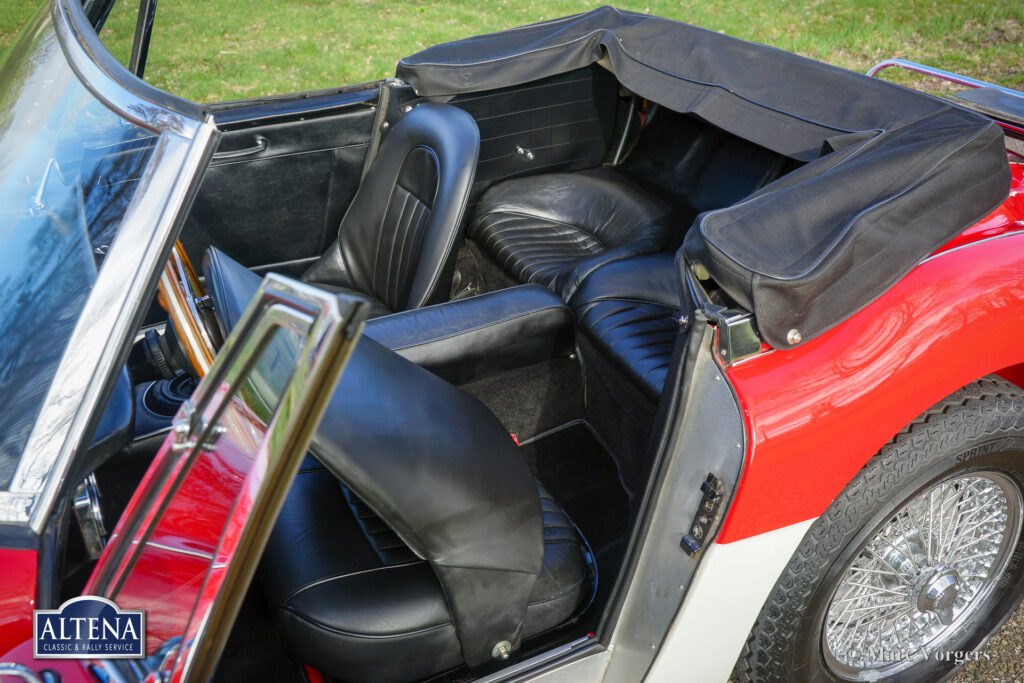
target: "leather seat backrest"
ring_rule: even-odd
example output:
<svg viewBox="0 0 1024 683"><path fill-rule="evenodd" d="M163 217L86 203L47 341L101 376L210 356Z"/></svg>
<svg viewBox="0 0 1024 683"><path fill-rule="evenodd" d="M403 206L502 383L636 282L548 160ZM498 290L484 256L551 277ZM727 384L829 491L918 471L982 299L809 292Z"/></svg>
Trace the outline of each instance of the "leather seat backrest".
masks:
<svg viewBox="0 0 1024 683"><path fill-rule="evenodd" d="M302 279L353 288L378 298L394 311L418 308L447 294L447 283L441 282L450 262L475 172L480 138L476 123L468 113L449 105L429 102L419 104L401 119L383 139L377 155L341 223L337 240Z"/></svg>
<svg viewBox="0 0 1024 683"><path fill-rule="evenodd" d="M683 115L660 108L657 113L643 129L635 147L619 170L624 174L662 197L671 197L692 209L691 219L701 212L732 205L778 177L787 170L791 160L712 126L693 116Z"/></svg>
<svg viewBox="0 0 1024 683"><path fill-rule="evenodd" d="M532 589L543 564L544 536L541 504L536 485L522 454L498 419L481 402L365 336L360 339L315 436L312 449L317 458L397 534L415 554L429 562L446 595L467 664L474 666L489 661L495 645L505 640L517 648Z"/></svg>

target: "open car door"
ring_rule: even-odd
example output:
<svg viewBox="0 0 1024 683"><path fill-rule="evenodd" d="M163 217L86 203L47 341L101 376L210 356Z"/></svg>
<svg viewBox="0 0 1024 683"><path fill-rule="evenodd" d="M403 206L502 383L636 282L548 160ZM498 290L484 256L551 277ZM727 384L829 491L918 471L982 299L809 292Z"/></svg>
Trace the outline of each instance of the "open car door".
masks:
<svg viewBox="0 0 1024 683"><path fill-rule="evenodd" d="M173 427L118 524L83 593L112 601L121 610L144 610L144 658L115 658L73 662L31 658L32 649L23 647L3 658L7 666L19 666L25 680L46 680L45 669L59 672L64 680L183 681L210 680L276 518L334 388L362 330L370 305L355 297L330 293L272 274L267 277L191 399L178 412Z"/></svg>
<svg viewBox="0 0 1024 683"><path fill-rule="evenodd" d="M174 428L125 512L84 592L113 600L122 609L147 609L146 653L159 659L131 669L137 678L158 670L161 681L206 680L210 679L281 506L369 312L368 304L354 297L334 295L272 274L267 277L194 395L179 411ZM99 666L126 668L113 659Z"/></svg>

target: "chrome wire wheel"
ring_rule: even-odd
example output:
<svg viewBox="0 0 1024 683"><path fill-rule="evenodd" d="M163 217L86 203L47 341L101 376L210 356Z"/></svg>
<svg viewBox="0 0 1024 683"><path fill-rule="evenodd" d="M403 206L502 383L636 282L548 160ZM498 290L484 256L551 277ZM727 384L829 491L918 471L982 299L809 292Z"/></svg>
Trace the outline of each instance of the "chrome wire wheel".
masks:
<svg viewBox="0 0 1024 683"><path fill-rule="evenodd" d="M1021 531L1022 499L1020 488L1007 476L995 471L961 472L917 494L879 527L843 572L827 608L822 629L822 650L826 663L837 676L852 680L875 680L903 670L941 651L981 607L1005 572Z"/></svg>

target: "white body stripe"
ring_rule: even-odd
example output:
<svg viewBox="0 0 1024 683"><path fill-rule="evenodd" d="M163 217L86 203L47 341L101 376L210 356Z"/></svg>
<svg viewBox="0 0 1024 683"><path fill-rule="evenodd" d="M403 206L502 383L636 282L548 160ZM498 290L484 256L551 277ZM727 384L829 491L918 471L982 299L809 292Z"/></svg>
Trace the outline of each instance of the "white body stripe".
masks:
<svg viewBox="0 0 1024 683"><path fill-rule="evenodd" d="M646 680L650 683L676 683L681 680L709 683L727 681L757 616L779 577L815 519L803 522L728 544L713 544L708 548Z"/></svg>

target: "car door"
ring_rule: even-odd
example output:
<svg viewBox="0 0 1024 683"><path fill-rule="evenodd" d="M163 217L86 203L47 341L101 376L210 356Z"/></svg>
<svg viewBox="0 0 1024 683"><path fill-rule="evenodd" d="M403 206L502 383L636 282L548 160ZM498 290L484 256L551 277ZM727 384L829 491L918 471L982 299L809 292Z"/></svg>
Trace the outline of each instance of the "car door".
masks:
<svg viewBox="0 0 1024 683"><path fill-rule="evenodd" d="M84 592L109 598L122 609L147 609L147 654L161 653L162 680L209 680L213 671L278 512L368 314L369 304L356 297L336 296L277 275L270 274L225 343L208 374L176 417L174 428L126 510Z"/></svg>
<svg viewBox="0 0 1024 683"><path fill-rule="evenodd" d="M83 598L109 600L118 611L144 610L144 659L83 660L79 668L60 661L30 658L31 648L21 647L1 658L0 673L39 673L43 668L59 671L65 680L95 680L84 675L86 668L102 680L140 680L155 673L158 681L210 680L275 519L359 335L370 306L358 297L333 295L278 275L268 275L193 396L179 411L173 428L121 518L83 593Z"/></svg>
<svg viewBox="0 0 1024 683"><path fill-rule="evenodd" d="M343 215L358 188L367 161L385 128L385 112L397 113L388 100L394 81L379 81L325 90L202 105L202 110L222 135L181 233L181 241L190 259L198 265L206 248L213 245L257 272L275 271L298 276L333 240ZM138 19L129 57L121 45L127 68L140 78L144 77L153 25L158 20L156 0L118 0L127 3ZM115 0L83 0L85 13L99 32L111 11Z"/></svg>

